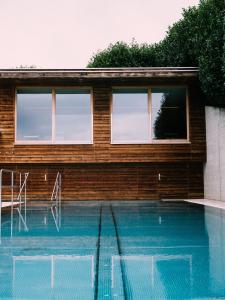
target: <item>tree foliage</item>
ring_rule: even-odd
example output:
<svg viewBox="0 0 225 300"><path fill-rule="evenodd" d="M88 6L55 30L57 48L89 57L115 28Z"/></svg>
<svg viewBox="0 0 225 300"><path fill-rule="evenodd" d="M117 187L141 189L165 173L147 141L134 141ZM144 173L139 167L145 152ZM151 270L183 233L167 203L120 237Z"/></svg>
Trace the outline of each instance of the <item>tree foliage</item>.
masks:
<svg viewBox="0 0 225 300"><path fill-rule="evenodd" d="M35 69L38 67L35 65L20 65L15 68L17 69Z"/></svg>
<svg viewBox="0 0 225 300"><path fill-rule="evenodd" d="M156 119L155 119L153 124L154 136L158 139L172 139L170 138L179 139L185 139L186 137L186 96L184 93L183 89L174 92L172 91L163 93L162 98L160 102L160 108L157 113Z"/></svg>
<svg viewBox="0 0 225 300"><path fill-rule="evenodd" d="M138 44L134 41L130 44L119 42L112 44L106 49L95 54L89 62L88 67L165 67L169 66L178 67L187 67L194 66L199 67L199 76L201 87L206 99L206 104L217 106L225 107L225 0L201 0L199 5L183 10L183 17L169 28L165 38L160 42L156 44Z"/></svg>
<svg viewBox="0 0 225 300"><path fill-rule="evenodd" d="M102 51L100 51L92 57L87 67L95 68L96 67L136 67L155 66L156 64L155 49L154 45L143 44L139 45L134 41L129 45L123 42L118 42L114 44L110 44L109 47Z"/></svg>

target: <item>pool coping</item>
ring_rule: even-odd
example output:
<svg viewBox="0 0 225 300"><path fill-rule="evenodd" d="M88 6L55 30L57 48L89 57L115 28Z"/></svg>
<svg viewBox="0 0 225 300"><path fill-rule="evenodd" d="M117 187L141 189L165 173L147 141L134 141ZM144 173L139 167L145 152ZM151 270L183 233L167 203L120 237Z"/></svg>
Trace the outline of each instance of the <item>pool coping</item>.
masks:
<svg viewBox="0 0 225 300"><path fill-rule="evenodd" d="M225 209L225 202L216 200L206 199L186 199L185 201L185 199L182 201L195 204L199 204L201 205L213 207L223 209Z"/></svg>

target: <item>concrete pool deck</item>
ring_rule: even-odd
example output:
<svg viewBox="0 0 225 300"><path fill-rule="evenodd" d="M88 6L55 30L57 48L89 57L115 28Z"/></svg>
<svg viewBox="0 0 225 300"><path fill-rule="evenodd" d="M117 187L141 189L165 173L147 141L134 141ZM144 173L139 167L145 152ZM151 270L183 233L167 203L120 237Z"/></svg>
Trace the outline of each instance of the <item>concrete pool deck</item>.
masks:
<svg viewBox="0 0 225 300"><path fill-rule="evenodd" d="M183 200L186 202L198 204L212 207L223 209L225 209L225 202L216 200L204 199L190 199L186 200Z"/></svg>
<svg viewBox="0 0 225 300"><path fill-rule="evenodd" d="M20 205L20 203L20 202L15 202L14 200L13 204L10 202L12 201L8 202L2 202L1 208L2 207L3 208L7 208L12 206L16 206ZM21 204L23 204L23 202L21 202Z"/></svg>
<svg viewBox="0 0 225 300"><path fill-rule="evenodd" d="M204 199L162 199L163 202L180 202L184 201L185 202L197 204L213 207L223 209L225 209L225 202L216 200ZM7 208L12 206L12 203L7 201L8 202L2 202L2 208ZM84 204L84 203L88 204L89 203L93 204L91 200L90 202L88 201L83 202L81 201L75 201L76 205L77 205L80 203ZM20 203L20 202L15 202L14 201L13 206L18 206ZM74 204L74 202L73 202L69 205ZM128 201L123 201L126 202L130 202ZM46 205L46 201L44 201L45 203ZM21 203L22 205L24 202ZM134 203L136 202L134 201L133 201ZM147 200L146 203L148 202ZM115 202L117 202L116 200ZM39 206L38 204L37 206ZM33 206L33 203L32 204Z"/></svg>

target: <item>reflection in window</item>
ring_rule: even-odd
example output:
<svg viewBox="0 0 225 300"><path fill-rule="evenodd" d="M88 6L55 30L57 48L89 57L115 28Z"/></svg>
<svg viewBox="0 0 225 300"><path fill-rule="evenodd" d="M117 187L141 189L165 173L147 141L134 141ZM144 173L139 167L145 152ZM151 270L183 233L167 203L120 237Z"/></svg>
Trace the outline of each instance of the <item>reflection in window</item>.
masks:
<svg viewBox="0 0 225 300"><path fill-rule="evenodd" d="M56 89L56 90L49 88L23 88L17 90L17 122L16 141L56 143L92 143L92 120L91 103L90 90L81 89L81 90ZM56 97L53 97L54 92L56 93Z"/></svg>
<svg viewBox="0 0 225 300"><path fill-rule="evenodd" d="M51 140L52 132L52 94L50 89L18 89L17 92L17 140L26 141L26 140L33 141L47 141Z"/></svg>
<svg viewBox="0 0 225 300"><path fill-rule="evenodd" d="M70 90L56 89L56 131L55 135L56 141L60 142L67 141L82 142L86 143L91 142L92 138L92 124L90 96L90 90Z"/></svg>
<svg viewBox="0 0 225 300"><path fill-rule="evenodd" d="M186 113L186 89L182 87L178 87L174 88L152 88L152 139L187 139Z"/></svg>
<svg viewBox="0 0 225 300"><path fill-rule="evenodd" d="M129 142L133 143L138 142L149 142L149 124L148 101L148 93L147 89L115 89L113 92L112 122L112 142Z"/></svg>

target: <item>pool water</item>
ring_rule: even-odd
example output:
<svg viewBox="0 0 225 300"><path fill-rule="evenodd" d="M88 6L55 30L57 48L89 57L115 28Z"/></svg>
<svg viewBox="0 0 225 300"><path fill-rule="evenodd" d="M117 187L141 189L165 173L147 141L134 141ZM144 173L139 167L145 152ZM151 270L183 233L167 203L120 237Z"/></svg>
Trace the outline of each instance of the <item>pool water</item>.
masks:
<svg viewBox="0 0 225 300"><path fill-rule="evenodd" d="M0 299L83 299L136 299L140 300L155 299L225 299L225 210L186 203L142 202L126 202L77 202L70 206L62 207L61 227L58 233L50 211L45 208L30 208L27 212L27 224L29 231L25 232L16 215L13 224L13 236L10 235L10 215L3 215L2 222L2 235L0 247Z"/></svg>

